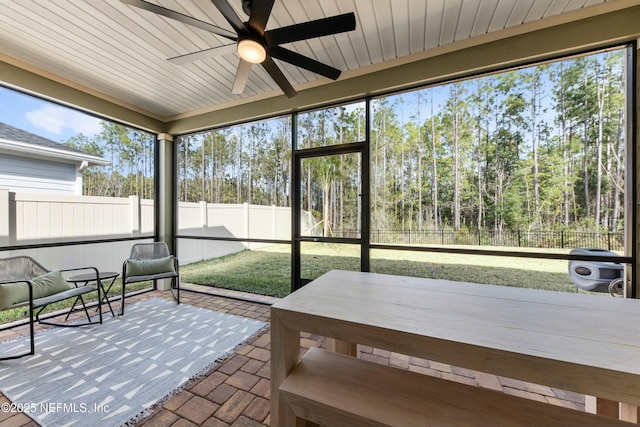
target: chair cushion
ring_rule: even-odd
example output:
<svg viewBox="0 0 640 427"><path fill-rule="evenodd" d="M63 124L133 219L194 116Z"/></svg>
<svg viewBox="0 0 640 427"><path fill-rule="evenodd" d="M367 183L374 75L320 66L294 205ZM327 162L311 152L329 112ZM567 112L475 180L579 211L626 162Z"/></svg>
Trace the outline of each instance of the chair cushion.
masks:
<svg viewBox="0 0 640 427"><path fill-rule="evenodd" d="M169 256L160 258L148 260L136 260L128 259L126 262L126 274L128 277L133 276L148 276L162 273L175 272L175 269L173 260L173 256Z"/></svg>
<svg viewBox="0 0 640 427"><path fill-rule="evenodd" d="M32 279L33 287L33 296L34 300L40 298L46 297L64 291L68 291L70 287L62 275L59 271L53 271ZM29 291L27 283L13 283L9 284L0 284L0 310L12 305L22 303L29 301Z"/></svg>

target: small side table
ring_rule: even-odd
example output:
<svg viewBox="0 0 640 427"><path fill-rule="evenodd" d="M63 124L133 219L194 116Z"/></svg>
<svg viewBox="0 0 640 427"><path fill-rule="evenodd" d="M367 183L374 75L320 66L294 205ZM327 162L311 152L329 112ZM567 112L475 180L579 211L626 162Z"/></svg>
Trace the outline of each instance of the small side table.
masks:
<svg viewBox="0 0 640 427"><path fill-rule="evenodd" d="M100 303L106 302L113 316L115 316L108 297L108 293L113 285L119 273L115 272L104 272L100 271L98 274L97 281L95 273L91 273L76 275L66 278L67 282L72 283L77 287L79 283L84 283L83 286L95 281L100 288L102 293L102 300ZM107 284L106 291L104 285L106 281L110 281Z"/></svg>

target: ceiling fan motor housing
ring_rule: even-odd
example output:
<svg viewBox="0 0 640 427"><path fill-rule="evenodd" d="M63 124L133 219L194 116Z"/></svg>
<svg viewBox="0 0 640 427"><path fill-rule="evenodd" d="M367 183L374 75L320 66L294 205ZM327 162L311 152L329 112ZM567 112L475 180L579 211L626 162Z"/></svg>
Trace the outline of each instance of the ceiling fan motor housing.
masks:
<svg viewBox="0 0 640 427"><path fill-rule="evenodd" d="M251 12L251 8L252 6L253 0L242 0L242 8L244 12L247 16L250 16Z"/></svg>

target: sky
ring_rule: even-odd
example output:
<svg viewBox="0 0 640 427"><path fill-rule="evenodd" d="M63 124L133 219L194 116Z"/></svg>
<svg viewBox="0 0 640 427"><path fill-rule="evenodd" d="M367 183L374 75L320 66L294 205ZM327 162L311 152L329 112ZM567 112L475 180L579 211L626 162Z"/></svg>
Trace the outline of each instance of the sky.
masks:
<svg viewBox="0 0 640 427"><path fill-rule="evenodd" d="M10 125L57 142L62 142L80 133L90 137L101 131L100 120L94 117L63 106L17 92L0 86L0 121Z"/></svg>

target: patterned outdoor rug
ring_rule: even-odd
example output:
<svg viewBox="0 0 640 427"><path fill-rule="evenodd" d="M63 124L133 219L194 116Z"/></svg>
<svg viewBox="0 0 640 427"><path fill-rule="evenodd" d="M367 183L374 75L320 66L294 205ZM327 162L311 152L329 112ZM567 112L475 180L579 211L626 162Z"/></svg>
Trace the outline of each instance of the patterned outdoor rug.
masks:
<svg viewBox="0 0 640 427"><path fill-rule="evenodd" d="M144 417L156 404L161 403L188 384L189 380L205 373L219 361L247 340L265 329L267 323L156 298L130 305L123 317L104 316L104 324L75 328L52 328L36 334L36 354L12 361L0 361L0 389L11 401L14 409L22 410L43 426L57 427L73 425L82 426L119 426ZM15 341L0 343L1 355L28 349L28 336Z"/></svg>

